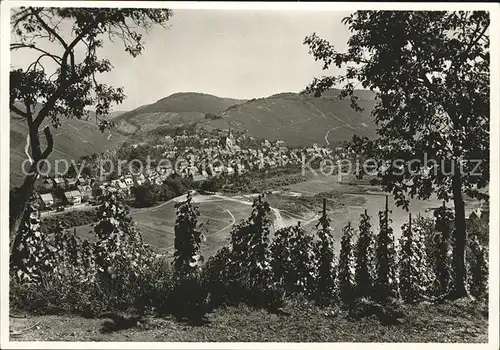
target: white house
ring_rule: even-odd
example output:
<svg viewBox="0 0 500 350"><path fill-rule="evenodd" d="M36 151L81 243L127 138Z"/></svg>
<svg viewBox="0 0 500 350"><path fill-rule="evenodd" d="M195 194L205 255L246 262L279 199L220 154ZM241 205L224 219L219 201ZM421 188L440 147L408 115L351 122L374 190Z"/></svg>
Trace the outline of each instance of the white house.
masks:
<svg viewBox="0 0 500 350"><path fill-rule="evenodd" d="M131 187L134 185L134 182L132 178L130 177L126 177L124 180L125 185L130 188Z"/></svg>
<svg viewBox="0 0 500 350"><path fill-rule="evenodd" d="M85 178L81 176L77 178L77 184L80 185L90 185L90 180L89 178Z"/></svg>
<svg viewBox="0 0 500 350"><path fill-rule="evenodd" d="M51 193L47 193L45 194L40 194L40 199L42 208L48 208L54 205L54 199Z"/></svg>
<svg viewBox="0 0 500 350"><path fill-rule="evenodd" d="M54 186L54 183L52 179L48 178L47 178L43 180L42 184L43 188L47 190L51 190Z"/></svg>
<svg viewBox="0 0 500 350"><path fill-rule="evenodd" d="M64 192L64 196L66 199L70 204L80 204L82 201L82 196L80 192L76 190L70 190L72 191L68 191Z"/></svg>
<svg viewBox="0 0 500 350"><path fill-rule="evenodd" d="M129 188L127 186L124 182L120 181L118 181L115 186L116 189L124 193L128 193Z"/></svg>
<svg viewBox="0 0 500 350"><path fill-rule="evenodd" d="M93 197L92 193L92 189L91 186L87 185L78 185L77 187L81 194L82 200L82 201L86 201L91 199Z"/></svg>
<svg viewBox="0 0 500 350"><path fill-rule="evenodd" d="M193 176L193 182L198 183L199 183L203 182L207 180L207 177L198 174Z"/></svg>
<svg viewBox="0 0 500 350"><path fill-rule="evenodd" d="M77 182L77 179L73 178L67 178L66 181L66 188L70 188L76 186Z"/></svg>
<svg viewBox="0 0 500 350"><path fill-rule="evenodd" d="M54 183L55 187L62 188L64 189L66 184L63 178L57 178L59 177L55 178L54 179Z"/></svg>
<svg viewBox="0 0 500 350"><path fill-rule="evenodd" d="M110 181L111 186L116 187L120 186L117 184L121 182L119 179L115 179Z"/></svg>

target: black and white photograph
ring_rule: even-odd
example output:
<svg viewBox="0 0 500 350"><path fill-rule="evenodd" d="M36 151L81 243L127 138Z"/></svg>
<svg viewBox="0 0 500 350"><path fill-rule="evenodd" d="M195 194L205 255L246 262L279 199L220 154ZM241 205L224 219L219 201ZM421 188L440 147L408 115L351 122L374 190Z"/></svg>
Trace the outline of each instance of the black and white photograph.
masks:
<svg viewBox="0 0 500 350"><path fill-rule="evenodd" d="M1 348L292 348L371 347L382 342L396 346L472 344L485 349L499 349L498 269L499 227L499 4L488 3L370 3L91 1L4 1L1 5L1 258Z"/></svg>

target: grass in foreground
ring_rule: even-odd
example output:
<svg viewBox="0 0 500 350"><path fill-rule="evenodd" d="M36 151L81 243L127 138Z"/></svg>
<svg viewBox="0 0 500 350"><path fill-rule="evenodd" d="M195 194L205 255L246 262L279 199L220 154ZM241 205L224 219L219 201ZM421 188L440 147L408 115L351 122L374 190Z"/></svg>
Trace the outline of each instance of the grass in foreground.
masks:
<svg viewBox="0 0 500 350"><path fill-rule="evenodd" d="M146 318L142 320L125 322L111 319L88 319L73 315L29 316L25 319L17 318L10 318L11 332L24 329L39 322L39 326L11 337L11 341L123 341L146 342L441 342L463 342L486 343L488 339L488 308L486 302L461 300L455 302L436 305L425 304L404 306L405 316L398 325L383 325L374 316L355 320L349 319L344 312L297 303L285 306L279 315L243 306L220 309L207 316L207 322L202 325L194 325L179 321L173 318Z"/></svg>

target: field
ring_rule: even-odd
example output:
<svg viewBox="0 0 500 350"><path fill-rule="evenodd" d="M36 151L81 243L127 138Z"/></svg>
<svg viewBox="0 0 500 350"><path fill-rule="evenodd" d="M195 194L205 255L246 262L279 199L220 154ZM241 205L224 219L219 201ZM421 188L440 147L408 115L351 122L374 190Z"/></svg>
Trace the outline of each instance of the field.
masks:
<svg viewBox="0 0 500 350"><path fill-rule="evenodd" d="M229 237L229 233L233 224L249 217L251 210L251 201L233 200L228 198L209 196L195 196L194 201L199 207L200 215L198 221L204 225L206 240L202 245L203 256L207 257L211 256L226 243ZM159 253L173 254L174 248L174 230L176 215L175 205L176 201L170 201L151 208L141 209L132 209L131 214L135 221L146 243L150 244L155 251ZM94 233L89 231L93 230L91 225L76 227L77 235L83 238L94 239Z"/></svg>
<svg viewBox="0 0 500 350"><path fill-rule="evenodd" d="M371 187L364 187L357 185L351 185L339 182L337 176L318 176L303 182L287 186L283 190L282 194L269 194L266 199L274 209L276 227L295 225L300 221L302 226L310 232L314 232L323 198L327 198L327 208L331 221L336 242L340 242L343 227L350 223L356 228L359 224L360 215L366 210L372 218L372 225L375 231L379 228L378 212L384 208L385 202L385 195L380 192L370 192ZM204 224L206 240L202 246L203 255L207 258L215 253L228 242L229 234L234 223L248 218L251 212L252 195L243 195L230 197L224 196L209 196L195 195L194 200L199 207L200 216L199 223ZM150 208L131 209L131 215L134 219L145 241L158 253L173 254L174 246L174 230L176 214L174 206L176 201L183 200L185 196ZM393 197L389 196L389 205L394 233L396 238L400 237L401 225L408 220L408 212L401 208L396 207ZM410 213L428 216L433 215L428 209L441 205L441 201L433 199L424 201L412 201L410 208ZM93 240L95 236L92 231L92 225L86 225L75 228L80 237ZM479 205L477 202L466 202L466 211L469 213ZM291 193L302 195L298 198L285 195Z"/></svg>
<svg viewBox="0 0 500 350"><path fill-rule="evenodd" d="M206 196L197 196L195 201L199 207L200 215L198 219L199 224L204 224L206 240L202 245L203 254L207 257L212 255L227 242L232 225L249 216L251 210L250 203L246 204L219 199L209 198L202 198ZM161 252L169 254L173 253L174 247L174 229L176 216L176 212L174 207L175 203L171 202L167 204L151 210L143 210L132 214L137 223L138 227L141 231L146 242L157 248Z"/></svg>

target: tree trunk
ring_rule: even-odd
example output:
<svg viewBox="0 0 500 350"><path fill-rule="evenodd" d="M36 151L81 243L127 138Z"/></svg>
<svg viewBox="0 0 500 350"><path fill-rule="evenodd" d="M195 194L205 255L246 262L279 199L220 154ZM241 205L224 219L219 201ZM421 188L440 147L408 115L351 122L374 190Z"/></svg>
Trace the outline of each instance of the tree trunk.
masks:
<svg viewBox="0 0 500 350"><path fill-rule="evenodd" d="M24 214L34 189L36 180L38 176L38 170L43 170L43 162L40 167L36 165L39 163L45 161L52 151L53 149L53 138L48 126L44 128L44 134L47 141L47 148L42 153L41 150L40 141L38 131L38 125L36 124L29 123L30 133L29 137L31 145L32 156L35 160L30 168L30 172L26 177L15 198L10 198L9 209L10 209L9 222L10 239L9 243L11 253L15 247L14 246L15 238L24 218Z"/></svg>
<svg viewBox="0 0 500 350"><path fill-rule="evenodd" d="M10 247L12 248L15 236L21 224L27 205L33 192L37 176L35 172L31 175L27 175L15 198L10 198L11 201L10 206L9 228L10 232Z"/></svg>
<svg viewBox="0 0 500 350"><path fill-rule="evenodd" d="M455 210L455 227L453 251L454 284L454 289L453 293L455 298L459 298L468 296L466 285L466 254L465 250L466 242L466 230L465 207L462 192L462 180L460 170L455 167L452 179L453 198Z"/></svg>

